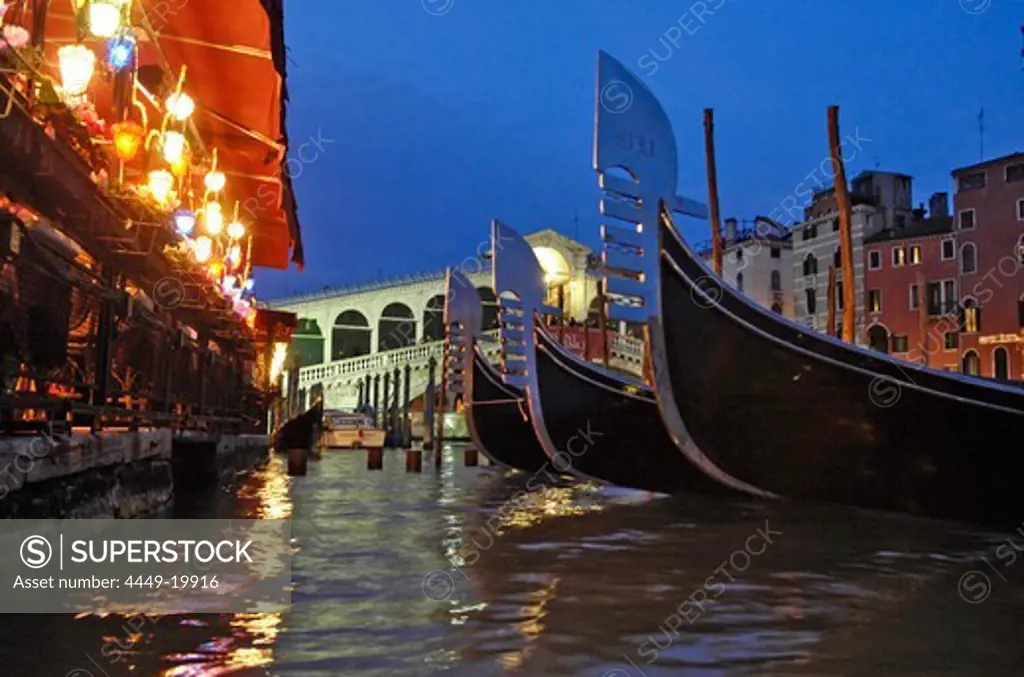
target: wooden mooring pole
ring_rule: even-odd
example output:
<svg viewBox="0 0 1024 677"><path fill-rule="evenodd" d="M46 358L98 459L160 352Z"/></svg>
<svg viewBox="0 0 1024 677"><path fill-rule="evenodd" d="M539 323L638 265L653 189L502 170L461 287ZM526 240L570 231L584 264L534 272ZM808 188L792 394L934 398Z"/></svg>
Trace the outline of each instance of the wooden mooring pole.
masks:
<svg viewBox="0 0 1024 677"><path fill-rule="evenodd" d="M829 106L827 114L828 120L828 132L831 161L834 173L834 183L837 206L839 213L840 265L843 281L842 341L850 343L856 343L856 290L855 286L851 218L851 209L846 182L845 170L840 150L839 119L839 106Z"/></svg>
<svg viewBox="0 0 1024 677"><path fill-rule="evenodd" d="M830 264L828 273L827 292L827 308L826 331L829 336L836 336L836 269L834 264Z"/></svg>
<svg viewBox="0 0 1024 677"><path fill-rule="evenodd" d="M434 445L435 453L435 468L440 468L442 459L444 434L444 416L446 409L447 394L449 338L446 336L443 348L444 352L441 363L441 370L439 384L439 395L436 410L437 421Z"/></svg>
<svg viewBox="0 0 1024 677"><path fill-rule="evenodd" d="M704 115L705 149L708 180L709 202L709 213L712 229L712 254L713 270L717 276L722 276L723 254L723 247L719 206L714 139L714 128L713 109L705 108Z"/></svg>

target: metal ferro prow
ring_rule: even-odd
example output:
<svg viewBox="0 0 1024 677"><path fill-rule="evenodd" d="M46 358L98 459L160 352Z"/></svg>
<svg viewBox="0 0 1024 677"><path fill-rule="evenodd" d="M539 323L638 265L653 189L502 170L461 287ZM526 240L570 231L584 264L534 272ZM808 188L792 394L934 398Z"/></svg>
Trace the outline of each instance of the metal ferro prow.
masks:
<svg viewBox="0 0 1024 677"><path fill-rule="evenodd" d="M645 323L658 314L658 228L662 203L668 210L707 219L707 208L703 203L678 197L675 193L678 173L676 140L666 113L649 89L619 61L601 50L598 57L596 96L594 164L602 191L600 210L606 221L601 230L604 246L602 254L609 319Z"/></svg>
<svg viewBox="0 0 1024 677"><path fill-rule="evenodd" d="M446 282L443 320L446 334L444 360L446 360L449 398L459 393L465 395L466 379L471 372L474 346L480 336L482 323L481 295L468 278L458 270L448 268L446 272Z"/></svg>
<svg viewBox="0 0 1024 677"><path fill-rule="evenodd" d="M495 219L492 223L493 286L499 302L499 333L501 348L502 377L506 384L522 388L527 386L529 379L535 372L534 324L542 314L560 316L561 310L546 305L547 285L544 272L531 247L518 232Z"/></svg>

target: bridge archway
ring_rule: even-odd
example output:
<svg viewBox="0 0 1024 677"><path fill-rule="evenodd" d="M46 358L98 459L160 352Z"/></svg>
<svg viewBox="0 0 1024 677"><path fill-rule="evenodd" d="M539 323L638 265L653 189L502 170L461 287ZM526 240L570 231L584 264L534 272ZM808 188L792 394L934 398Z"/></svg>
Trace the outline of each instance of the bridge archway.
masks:
<svg viewBox="0 0 1024 677"><path fill-rule="evenodd" d="M332 333L331 356L332 361L369 354L371 350L371 336L372 330L366 317L359 310L348 310L339 314L335 320Z"/></svg>
<svg viewBox="0 0 1024 677"><path fill-rule="evenodd" d="M309 366L324 363L324 336L316 319L310 318L299 318L297 327L293 334L292 341L294 352L298 356L300 367Z"/></svg>
<svg viewBox="0 0 1024 677"><path fill-rule="evenodd" d="M413 312L405 303L395 302L388 305L383 309L378 325L378 350L383 351L396 349L412 345L416 342L416 320Z"/></svg>
<svg viewBox="0 0 1024 677"><path fill-rule="evenodd" d="M443 316L445 301L445 295L436 295L428 300L423 313L423 337L424 341L432 341L443 340L445 332L444 329Z"/></svg>
<svg viewBox="0 0 1024 677"><path fill-rule="evenodd" d="M481 324L483 331L491 330L498 328L498 311L499 313L498 301L494 291L490 287L483 286L476 288L481 298L482 314Z"/></svg>

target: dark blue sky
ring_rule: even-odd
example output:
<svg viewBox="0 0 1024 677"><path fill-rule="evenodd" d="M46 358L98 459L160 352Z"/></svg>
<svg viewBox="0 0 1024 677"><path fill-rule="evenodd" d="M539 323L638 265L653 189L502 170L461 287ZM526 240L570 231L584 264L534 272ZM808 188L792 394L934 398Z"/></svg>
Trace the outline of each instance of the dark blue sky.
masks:
<svg viewBox="0 0 1024 677"><path fill-rule="evenodd" d="M714 107L722 215L746 218L773 212L827 156L826 106L840 104L842 135L860 134L862 148L847 166L848 177L873 167L901 171L915 176L915 202L950 187L949 170L979 160L978 112L984 106L986 158L1020 150L1024 89L1021 53L1024 6L1002 0L705 0L715 13L696 18L690 0L382 0L374 2L304 1L286 3L292 155L310 138L322 140L303 151L304 163L293 163L307 262L304 272L260 272L258 296L268 298L456 264L486 240L490 218L500 218L524 232L550 226L572 237L574 210L579 212L579 238L593 247L597 241L597 188L592 166L593 86L597 49L604 49L639 73L669 111L680 148L680 193L706 200L701 110ZM706 224L687 227L691 238L708 238Z"/></svg>

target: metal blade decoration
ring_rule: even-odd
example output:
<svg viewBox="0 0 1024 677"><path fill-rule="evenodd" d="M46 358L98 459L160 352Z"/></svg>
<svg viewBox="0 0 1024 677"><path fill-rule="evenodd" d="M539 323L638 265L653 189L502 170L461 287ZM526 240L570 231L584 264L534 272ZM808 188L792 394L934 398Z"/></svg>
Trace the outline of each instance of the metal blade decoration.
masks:
<svg viewBox="0 0 1024 677"><path fill-rule="evenodd" d="M654 386L663 422L680 451L699 468L728 487L765 497L773 495L726 474L696 445L683 420L669 380L660 315L661 299L659 277L660 255L659 228L662 215L675 211L706 219L706 208L703 204L678 197L675 192L677 180L677 154L675 137L665 111L651 92L622 64L604 52L599 52L598 65L595 142L595 164L603 194L600 211L610 220L602 229L609 318L647 323L647 348L650 352Z"/></svg>
<svg viewBox="0 0 1024 677"><path fill-rule="evenodd" d="M448 398L452 400L456 394L465 394L466 380L471 375L473 348L481 333L482 321L481 298L478 291L469 279L458 270L448 268L446 272L446 284L443 320L445 329L444 361L447 368L441 372L446 374L448 381Z"/></svg>
<svg viewBox="0 0 1024 677"><path fill-rule="evenodd" d="M501 345L501 359L503 380L506 384L522 388L526 387L535 370L535 359L533 330L536 319L540 314L560 316L561 310L543 304L547 294L545 274L531 247L517 231L499 221L492 221L493 285L499 304L499 334Z"/></svg>
<svg viewBox="0 0 1024 677"><path fill-rule="evenodd" d="M596 94L594 161L602 191L600 210L606 221L602 227L603 259L609 319L646 323L658 313L658 226L661 207L706 219L707 211L705 204L676 196L677 170L676 140L669 120L663 108L647 87L619 61L602 51L599 55Z"/></svg>

